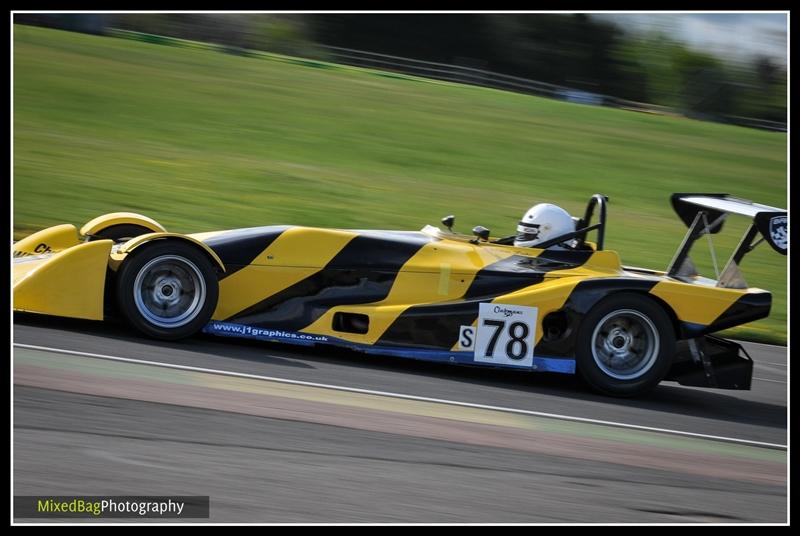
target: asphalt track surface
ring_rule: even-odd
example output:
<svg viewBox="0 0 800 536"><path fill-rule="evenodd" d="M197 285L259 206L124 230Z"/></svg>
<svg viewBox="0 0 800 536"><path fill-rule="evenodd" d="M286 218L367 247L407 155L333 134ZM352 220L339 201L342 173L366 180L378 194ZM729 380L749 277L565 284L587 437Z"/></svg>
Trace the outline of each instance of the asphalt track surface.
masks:
<svg viewBox="0 0 800 536"><path fill-rule="evenodd" d="M210 519L183 520L196 522L305 523L787 523L787 349L746 343L755 365L752 391L707 390L664 382L648 397L632 400L595 396L573 376L530 374L383 358L327 348L306 349L276 344L201 336L173 344L148 340L118 325L16 314L14 328L14 495L209 495L211 503ZM126 358L130 362L101 358L96 355Z"/></svg>

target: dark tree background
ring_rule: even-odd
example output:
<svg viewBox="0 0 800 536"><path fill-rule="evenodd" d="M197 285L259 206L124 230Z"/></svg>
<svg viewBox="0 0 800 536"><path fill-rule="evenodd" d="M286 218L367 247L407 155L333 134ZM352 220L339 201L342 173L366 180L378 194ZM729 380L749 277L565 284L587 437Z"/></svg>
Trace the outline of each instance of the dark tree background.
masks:
<svg viewBox="0 0 800 536"><path fill-rule="evenodd" d="M215 43L237 49L255 49L322 59L326 57L325 45L476 68L574 88L589 92L669 107L696 118L733 122L737 116L786 123L787 102L787 69L765 56L735 63L689 47L661 33L632 34L614 24L582 14L273 14L252 13L224 14L15 14L14 22L102 34L108 27Z"/></svg>

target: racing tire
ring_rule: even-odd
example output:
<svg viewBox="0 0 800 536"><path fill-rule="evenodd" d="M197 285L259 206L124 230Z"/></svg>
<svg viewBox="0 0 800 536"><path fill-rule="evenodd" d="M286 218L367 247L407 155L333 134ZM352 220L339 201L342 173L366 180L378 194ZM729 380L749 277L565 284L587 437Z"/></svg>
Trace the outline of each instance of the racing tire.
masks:
<svg viewBox="0 0 800 536"><path fill-rule="evenodd" d="M123 243L135 237L145 234L153 233L154 231L146 227L135 224L116 224L103 229L87 238L87 241L93 241L106 239L110 239L117 243Z"/></svg>
<svg viewBox="0 0 800 536"><path fill-rule="evenodd" d="M175 340L191 336L201 330L209 321L217 305L219 286L216 270L205 254L195 247L185 243L168 240L160 240L136 249L121 265L116 278L116 292L118 309L124 318L135 328L146 335L160 340Z"/></svg>
<svg viewBox="0 0 800 536"><path fill-rule="evenodd" d="M648 393L665 377L671 366L676 350L676 342L672 322L665 310L658 304L645 296L632 293L623 293L608 297L593 307L585 317L577 333L576 362L578 373L593 389L607 395L622 397L633 397Z"/></svg>

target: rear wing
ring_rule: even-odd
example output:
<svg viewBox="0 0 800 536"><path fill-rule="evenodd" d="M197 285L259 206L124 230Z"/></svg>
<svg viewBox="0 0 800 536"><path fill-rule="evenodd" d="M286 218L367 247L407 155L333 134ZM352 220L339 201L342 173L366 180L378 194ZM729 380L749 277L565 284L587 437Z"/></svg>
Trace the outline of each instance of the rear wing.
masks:
<svg viewBox="0 0 800 536"><path fill-rule="evenodd" d="M757 203L726 194L716 193L674 193L671 198L673 208L688 228L687 234L672 260L667 270L667 275L678 278L698 276L697 271L689 256L689 251L696 240L707 234L714 234L720 232L728 214L736 214L751 218L751 223L733 254L718 277L717 286L725 288L747 288L747 284L738 268L744 256L765 240L776 252L786 255L788 247L788 215L786 210ZM761 238L754 242L760 233Z"/></svg>

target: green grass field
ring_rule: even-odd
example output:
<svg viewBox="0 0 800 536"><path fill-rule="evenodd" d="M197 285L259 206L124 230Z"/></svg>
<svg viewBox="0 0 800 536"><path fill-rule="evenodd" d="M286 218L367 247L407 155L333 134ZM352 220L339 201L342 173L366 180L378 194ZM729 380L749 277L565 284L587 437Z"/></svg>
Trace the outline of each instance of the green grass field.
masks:
<svg viewBox="0 0 800 536"><path fill-rule="evenodd" d="M787 205L787 139L785 134L562 102L489 89L416 79L359 69L300 62L278 56L250 58L214 52L14 25L14 135L13 220L15 239L48 225L69 222L78 225L102 213L124 210L145 213L173 231L190 232L283 223L348 228L418 229L452 212L462 233L479 224L490 228L496 236L512 234L522 213L536 202L556 202L577 216L590 196L598 191L611 197L606 247L617 250L626 264L664 269L686 230L669 205L669 194L681 191L726 192L775 206ZM787 334L786 259L762 245L743 262L747 282L775 293L771 317L733 331L734 336L785 343ZM714 236L721 264L735 246L748 221L732 217L723 236ZM714 277L707 248L699 241L694 256L702 270Z"/></svg>

